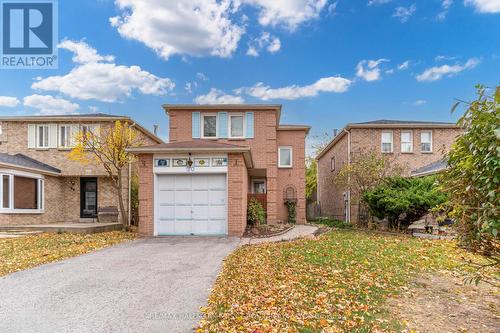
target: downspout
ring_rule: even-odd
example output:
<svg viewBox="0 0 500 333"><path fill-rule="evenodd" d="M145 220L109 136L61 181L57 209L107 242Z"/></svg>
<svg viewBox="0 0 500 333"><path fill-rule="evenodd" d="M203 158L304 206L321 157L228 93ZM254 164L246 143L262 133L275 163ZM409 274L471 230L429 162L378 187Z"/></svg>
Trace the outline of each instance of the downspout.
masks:
<svg viewBox="0 0 500 333"><path fill-rule="evenodd" d="M347 211L347 222L351 222L351 180L350 173L348 173L348 183L349 185L347 193L348 208ZM351 131L346 129L348 136L348 157L347 161L349 167L351 163Z"/></svg>

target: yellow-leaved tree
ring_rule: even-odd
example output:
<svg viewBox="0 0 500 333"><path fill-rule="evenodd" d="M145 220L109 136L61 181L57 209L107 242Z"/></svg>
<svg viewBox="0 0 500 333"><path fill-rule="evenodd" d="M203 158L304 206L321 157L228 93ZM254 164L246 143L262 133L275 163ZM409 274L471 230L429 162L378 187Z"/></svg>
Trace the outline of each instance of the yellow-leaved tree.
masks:
<svg viewBox="0 0 500 333"><path fill-rule="evenodd" d="M93 163L103 167L112 181L112 186L117 191L118 203L120 210L122 223L127 227L128 221L128 212L125 208L123 193L123 173L129 164L135 161L135 156L125 150L128 148L141 145L137 132L130 123L117 121L111 127L95 131L89 130L84 130L75 134L75 145L69 154L70 159L86 164Z"/></svg>

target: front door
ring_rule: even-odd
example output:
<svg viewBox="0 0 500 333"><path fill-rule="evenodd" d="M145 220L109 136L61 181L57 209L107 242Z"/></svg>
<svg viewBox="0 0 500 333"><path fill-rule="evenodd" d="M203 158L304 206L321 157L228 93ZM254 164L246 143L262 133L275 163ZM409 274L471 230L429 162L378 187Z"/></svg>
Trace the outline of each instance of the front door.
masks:
<svg viewBox="0 0 500 333"><path fill-rule="evenodd" d="M97 178L81 178L80 191L81 196L80 211L80 216L83 218L93 218L97 217Z"/></svg>

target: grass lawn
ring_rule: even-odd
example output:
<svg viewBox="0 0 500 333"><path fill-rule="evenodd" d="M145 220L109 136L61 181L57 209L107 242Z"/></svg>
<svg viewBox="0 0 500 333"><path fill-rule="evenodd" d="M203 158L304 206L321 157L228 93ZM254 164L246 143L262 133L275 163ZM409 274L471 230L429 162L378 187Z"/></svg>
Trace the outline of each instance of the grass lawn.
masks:
<svg viewBox="0 0 500 333"><path fill-rule="evenodd" d="M388 313L383 305L388 298L406 290L411 279L426 272L460 270L460 257L466 254L455 247L455 243L451 241L432 241L392 235L377 235L354 230L338 230L322 235L316 240L301 240L293 242L266 244L241 247L228 257L212 291L207 307L202 309L204 316L198 327L198 332L301 332L305 333L320 332L367 332L398 331L402 327L398 319Z"/></svg>
<svg viewBox="0 0 500 333"><path fill-rule="evenodd" d="M59 233L47 233L36 235L17 238L10 238L0 239L0 276L21 270L79 255L129 240L136 238L136 234L131 232L115 231L93 234Z"/></svg>

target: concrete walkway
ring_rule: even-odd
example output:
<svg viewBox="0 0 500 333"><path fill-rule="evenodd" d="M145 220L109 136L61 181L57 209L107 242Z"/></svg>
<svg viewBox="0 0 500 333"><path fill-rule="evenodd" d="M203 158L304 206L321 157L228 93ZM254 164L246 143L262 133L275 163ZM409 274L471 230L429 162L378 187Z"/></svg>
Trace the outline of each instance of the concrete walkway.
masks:
<svg viewBox="0 0 500 333"><path fill-rule="evenodd" d="M293 229L281 235L277 236L268 237L262 238L251 238L245 237L241 239L240 245L260 244L261 243L273 242L286 241L309 236L313 235L318 228L316 226L306 225L296 225Z"/></svg>
<svg viewBox="0 0 500 333"><path fill-rule="evenodd" d="M211 288L224 258L236 248L239 242L239 238L195 237L169 237L165 238L141 239L65 260L14 273L0 278L0 333L33 332L191 332L201 318L199 307L205 305Z"/></svg>

